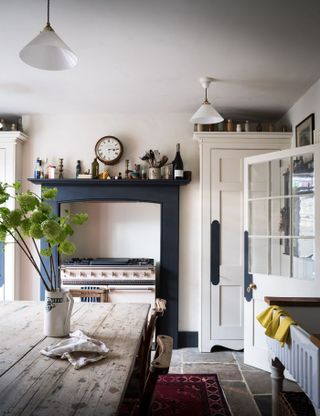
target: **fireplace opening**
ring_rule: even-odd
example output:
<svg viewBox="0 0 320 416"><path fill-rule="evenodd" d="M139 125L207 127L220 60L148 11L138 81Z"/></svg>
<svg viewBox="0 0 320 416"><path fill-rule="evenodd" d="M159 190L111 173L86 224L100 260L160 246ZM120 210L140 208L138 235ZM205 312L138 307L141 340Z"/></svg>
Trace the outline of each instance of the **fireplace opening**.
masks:
<svg viewBox="0 0 320 416"><path fill-rule="evenodd" d="M61 215L67 208L71 213L86 212L89 217L88 221L80 227L75 227L75 233L70 239L77 245L76 257L71 258L65 257L60 258L60 277L62 286L78 297L81 295L81 289L104 289L104 300L112 303L125 302L147 303L154 304L157 293L157 282L159 275L160 247L160 205L140 202L75 202L61 205ZM94 298L82 298L81 301L95 301Z"/></svg>
<svg viewBox="0 0 320 416"><path fill-rule="evenodd" d="M160 262L160 241L161 215L160 204L139 202L124 202L105 201L101 202L82 202L62 203L60 208L62 216L65 209L69 209L72 213L85 212L89 215L88 221L80 227L74 226L74 235L70 238L76 244L77 248L75 256L79 258L88 258L106 257L149 258L154 259L155 263Z"/></svg>

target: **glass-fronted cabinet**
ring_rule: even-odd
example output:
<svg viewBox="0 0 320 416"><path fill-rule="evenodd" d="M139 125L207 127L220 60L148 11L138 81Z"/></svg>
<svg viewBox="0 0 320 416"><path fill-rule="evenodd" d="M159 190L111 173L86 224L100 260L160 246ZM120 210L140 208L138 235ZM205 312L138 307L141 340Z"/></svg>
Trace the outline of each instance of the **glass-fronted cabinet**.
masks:
<svg viewBox="0 0 320 416"><path fill-rule="evenodd" d="M268 305L266 298L288 298L292 301L297 298L314 298L320 296L320 264L319 260L320 240L319 184L320 174L320 144L316 144L245 158L245 187L244 191L245 203L244 227L245 233L244 255L245 259L244 276L245 297L244 308L244 363L267 370L270 368L265 331L256 318L257 314L265 310ZM320 328L316 311L306 317L303 310L298 317L291 307L289 312L299 323L303 322L303 329L317 333Z"/></svg>
<svg viewBox="0 0 320 416"><path fill-rule="evenodd" d="M247 187L246 191L247 201L248 258L248 271L252 274L274 275L307 280L315 278L315 186L317 182L315 164L318 145L313 145L256 157L247 165Z"/></svg>

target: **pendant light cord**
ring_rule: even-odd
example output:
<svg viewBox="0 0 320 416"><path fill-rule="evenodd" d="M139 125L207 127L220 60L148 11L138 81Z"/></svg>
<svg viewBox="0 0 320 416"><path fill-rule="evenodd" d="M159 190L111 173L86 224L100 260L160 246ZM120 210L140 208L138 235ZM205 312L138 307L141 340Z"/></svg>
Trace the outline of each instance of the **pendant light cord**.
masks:
<svg viewBox="0 0 320 416"><path fill-rule="evenodd" d="M50 0L47 0L47 25L50 25Z"/></svg>
<svg viewBox="0 0 320 416"><path fill-rule="evenodd" d="M205 99L203 103L204 104L210 104L208 101L207 94L208 88L205 88Z"/></svg>

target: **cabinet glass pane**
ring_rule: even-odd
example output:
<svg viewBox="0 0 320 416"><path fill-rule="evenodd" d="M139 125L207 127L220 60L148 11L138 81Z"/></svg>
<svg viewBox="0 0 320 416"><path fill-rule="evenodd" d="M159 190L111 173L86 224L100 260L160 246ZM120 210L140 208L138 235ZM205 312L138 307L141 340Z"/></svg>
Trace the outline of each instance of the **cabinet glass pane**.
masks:
<svg viewBox="0 0 320 416"><path fill-rule="evenodd" d="M292 244L293 256L297 257L298 258L310 259L314 259L314 240L313 238L305 239L301 239L303 238L295 239L296 238L292 239Z"/></svg>
<svg viewBox="0 0 320 416"><path fill-rule="evenodd" d="M250 273L268 274L268 256L269 238L249 238L249 267Z"/></svg>
<svg viewBox="0 0 320 416"><path fill-rule="evenodd" d="M260 163L249 166L249 198L256 198L269 196L269 162L263 162L265 163Z"/></svg>
<svg viewBox="0 0 320 416"><path fill-rule="evenodd" d="M270 200L271 212L271 236L290 236L290 210L291 198L278 198Z"/></svg>
<svg viewBox="0 0 320 416"><path fill-rule="evenodd" d="M314 236L314 194L306 194L301 196L292 198L292 236Z"/></svg>
<svg viewBox="0 0 320 416"><path fill-rule="evenodd" d="M269 235L268 226L268 206L269 200L257 200L249 202L249 235L258 235L265 236Z"/></svg>
<svg viewBox="0 0 320 416"><path fill-rule="evenodd" d="M292 275L294 278L310 280L315 278L314 255L315 252L314 247L314 239L293 239L292 243L293 247L292 268Z"/></svg>
<svg viewBox="0 0 320 416"><path fill-rule="evenodd" d="M297 149L298 155L255 164L249 166L249 174L248 229L250 238L249 257L249 266L251 273L270 274L277 276L289 277L301 279L313 279L315 271L315 190L314 163L315 157L313 153L301 154L303 149Z"/></svg>
<svg viewBox="0 0 320 416"><path fill-rule="evenodd" d="M292 194L303 194L310 193L314 191L314 173L313 158L313 154L305 154L305 155L292 158L293 169L292 178Z"/></svg>
<svg viewBox="0 0 320 416"><path fill-rule="evenodd" d="M290 272L290 264L291 260L290 253L290 244L291 240L287 238L272 238L271 241L271 257L270 266L271 268L270 273L273 275L283 276L286 277L290 277L291 273Z"/></svg>
<svg viewBox="0 0 320 416"><path fill-rule="evenodd" d="M271 179L270 184L270 192L271 196L280 196L289 195L291 191L290 185L291 163L290 158L283 158L285 159L275 160L270 162L271 164L270 175Z"/></svg>

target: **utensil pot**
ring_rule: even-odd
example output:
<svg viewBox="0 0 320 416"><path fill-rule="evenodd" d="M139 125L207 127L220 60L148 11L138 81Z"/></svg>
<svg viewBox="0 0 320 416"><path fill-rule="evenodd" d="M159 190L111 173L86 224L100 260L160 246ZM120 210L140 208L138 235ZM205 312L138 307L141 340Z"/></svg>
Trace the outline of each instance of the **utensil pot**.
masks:
<svg viewBox="0 0 320 416"><path fill-rule="evenodd" d="M149 179L155 180L156 179L160 179L161 177L161 169L158 167L150 167L149 170Z"/></svg>

